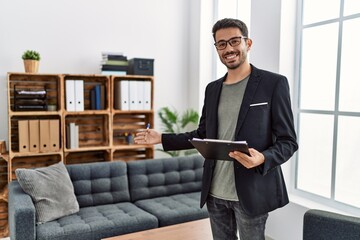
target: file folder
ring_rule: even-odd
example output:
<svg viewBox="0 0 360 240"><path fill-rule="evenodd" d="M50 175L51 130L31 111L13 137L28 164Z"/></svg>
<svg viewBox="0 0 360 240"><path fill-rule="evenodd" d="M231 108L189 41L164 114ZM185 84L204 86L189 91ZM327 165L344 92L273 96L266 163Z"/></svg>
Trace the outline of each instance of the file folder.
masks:
<svg viewBox="0 0 360 240"><path fill-rule="evenodd" d="M137 82L139 81L129 81L129 110L139 110L138 107L138 86Z"/></svg>
<svg viewBox="0 0 360 240"><path fill-rule="evenodd" d="M137 97L137 104L136 109L139 110L144 110L144 83L146 82L142 81L136 81Z"/></svg>
<svg viewBox="0 0 360 240"><path fill-rule="evenodd" d="M96 85L94 88L95 96L95 110L101 110L101 87L100 85Z"/></svg>
<svg viewBox="0 0 360 240"><path fill-rule="evenodd" d="M114 93L114 108L116 109L120 109L126 111L130 109L129 106L129 81L127 80L123 80L121 81L117 81L115 82Z"/></svg>
<svg viewBox="0 0 360 240"><path fill-rule="evenodd" d="M189 140L192 144L199 152L203 157L207 159L220 160L227 160L231 161L235 159L229 157L229 153L233 151L238 151L248 154L246 155L250 155L246 141L231 141L212 139L202 139L194 138L191 140Z"/></svg>
<svg viewBox="0 0 360 240"><path fill-rule="evenodd" d="M144 98L143 105L143 109L146 110L151 110L151 82L149 81L144 81L143 84L144 91L143 94Z"/></svg>
<svg viewBox="0 0 360 240"><path fill-rule="evenodd" d="M84 81L82 80L74 80L74 87L75 105L75 111L84 111Z"/></svg>
<svg viewBox="0 0 360 240"><path fill-rule="evenodd" d="M19 120L18 123L18 130L19 148L19 152L29 152L29 121L27 120Z"/></svg>
<svg viewBox="0 0 360 240"><path fill-rule="evenodd" d="M32 152L39 152L39 145L40 141L39 130L39 120L29 120L29 151Z"/></svg>
<svg viewBox="0 0 360 240"><path fill-rule="evenodd" d="M75 81L73 80L67 80L65 81L66 99L66 110L69 111L75 111Z"/></svg>
<svg viewBox="0 0 360 240"><path fill-rule="evenodd" d="M50 150L50 129L49 120L39 120L39 127L40 137L39 142L40 140L39 148L40 152L49 152Z"/></svg>
<svg viewBox="0 0 360 240"><path fill-rule="evenodd" d="M77 134L78 129L75 124L76 123L69 123L67 134L68 139L67 137L68 142L67 147L70 149L74 149L78 147L77 141L78 133Z"/></svg>
<svg viewBox="0 0 360 240"><path fill-rule="evenodd" d="M59 120L55 119L53 120L49 120L50 130L50 151L55 152L59 151L60 149L60 129Z"/></svg>

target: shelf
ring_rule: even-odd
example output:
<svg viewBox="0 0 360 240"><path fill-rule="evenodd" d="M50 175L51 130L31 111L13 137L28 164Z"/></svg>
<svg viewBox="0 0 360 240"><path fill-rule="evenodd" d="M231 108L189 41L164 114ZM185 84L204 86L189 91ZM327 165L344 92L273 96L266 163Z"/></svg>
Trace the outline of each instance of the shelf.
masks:
<svg viewBox="0 0 360 240"><path fill-rule="evenodd" d="M36 157L40 156L55 155L61 155L61 152L42 152L44 153L36 152L23 152L25 153L17 152L12 152L11 156L12 158L15 157Z"/></svg>
<svg viewBox="0 0 360 240"><path fill-rule="evenodd" d="M100 147L96 147L92 146L94 147L85 147L73 149L65 149L64 152L66 153L81 152L92 151L104 150L108 150L112 149L108 146Z"/></svg>
<svg viewBox="0 0 360 240"><path fill-rule="evenodd" d="M80 152L76 152L66 153L65 159L65 163L68 164L76 164L85 163L100 162L111 161L111 156L109 151L105 150L97 150L91 149L91 151Z"/></svg>
<svg viewBox="0 0 360 240"><path fill-rule="evenodd" d="M10 112L12 116L61 116L62 112L60 111L28 111L24 112L12 111Z"/></svg>
<svg viewBox="0 0 360 240"><path fill-rule="evenodd" d="M155 112L152 110L128 110L124 111L126 110L121 110L113 109L112 112L114 114L152 114Z"/></svg>
<svg viewBox="0 0 360 240"><path fill-rule="evenodd" d="M102 115L107 114L110 112L106 110L86 110L84 111L64 111L64 115Z"/></svg>
<svg viewBox="0 0 360 240"><path fill-rule="evenodd" d="M124 150L139 149L144 148L149 149L153 149L153 146L151 145L143 145L137 144L134 144L130 145L118 145L113 147L112 149L117 150Z"/></svg>

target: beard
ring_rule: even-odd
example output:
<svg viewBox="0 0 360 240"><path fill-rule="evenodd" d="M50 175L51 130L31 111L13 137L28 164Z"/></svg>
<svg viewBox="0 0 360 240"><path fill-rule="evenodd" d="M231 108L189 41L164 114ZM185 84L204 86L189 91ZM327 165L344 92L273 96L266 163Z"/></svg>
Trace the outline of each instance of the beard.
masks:
<svg viewBox="0 0 360 240"><path fill-rule="evenodd" d="M247 52L244 50L236 52L233 52L235 51L225 53L222 57L220 57L221 62L229 69L234 70L232 69L237 69L239 67L246 61L247 57ZM226 55L230 55L231 54L235 54L239 56L239 60L234 62L230 62L230 63L225 60Z"/></svg>

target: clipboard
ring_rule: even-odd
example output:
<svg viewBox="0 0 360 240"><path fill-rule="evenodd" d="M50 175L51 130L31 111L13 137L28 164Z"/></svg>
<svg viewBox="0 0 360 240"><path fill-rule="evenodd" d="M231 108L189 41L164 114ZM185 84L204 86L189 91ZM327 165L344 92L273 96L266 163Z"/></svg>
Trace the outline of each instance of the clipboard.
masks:
<svg viewBox="0 0 360 240"><path fill-rule="evenodd" d="M249 150L248 149L248 145L246 141L232 141L212 139L202 139L194 138L190 140L189 140L192 144L205 159L221 160L225 160L230 161L235 160L232 158L228 156L229 152L235 151L239 151L244 153L250 156Z"/></svg>

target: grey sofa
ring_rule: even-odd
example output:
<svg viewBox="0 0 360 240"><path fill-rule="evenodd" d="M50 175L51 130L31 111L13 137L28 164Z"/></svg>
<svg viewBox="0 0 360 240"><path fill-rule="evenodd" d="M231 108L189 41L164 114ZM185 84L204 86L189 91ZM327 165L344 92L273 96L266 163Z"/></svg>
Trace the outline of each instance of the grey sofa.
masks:
<svg viewBox="0 0 360 240"><path fill-rule="evenodd" d="M348 216L331 212L313 209L309 209L304 215L303 236L303 240L360 240L360 218Z"/></svg>
<svg viewBox="0 0 360 240"><path fill-rule="evenodd" d="M206 208L200 208L199 204L203 164L204 159L198 155L184 157L142 160L126 162L120 161L70 165L66 166L70 176L80 208L79 212L44 224L36 225L35 214L35 208L29 195L24 192L17 181L12 181L9 185L9 219L10 237L17 240L30 239L55 239L59 240L72 239L82 240L99 239L149 229L165 226L208 217Z"/></svg>

